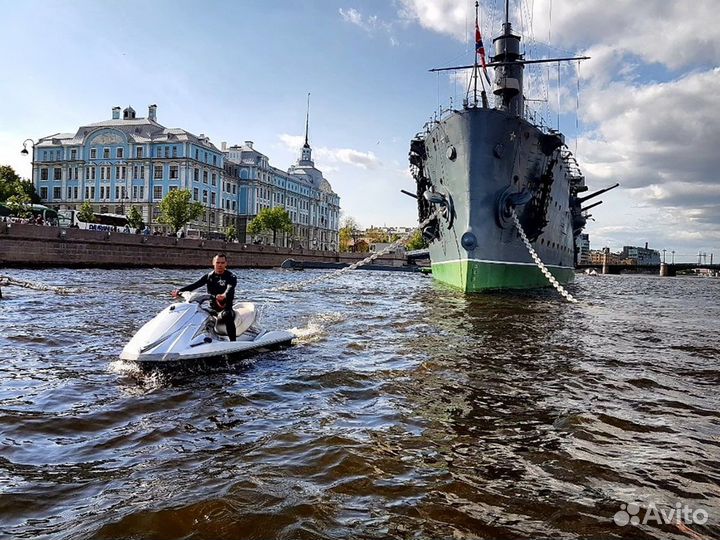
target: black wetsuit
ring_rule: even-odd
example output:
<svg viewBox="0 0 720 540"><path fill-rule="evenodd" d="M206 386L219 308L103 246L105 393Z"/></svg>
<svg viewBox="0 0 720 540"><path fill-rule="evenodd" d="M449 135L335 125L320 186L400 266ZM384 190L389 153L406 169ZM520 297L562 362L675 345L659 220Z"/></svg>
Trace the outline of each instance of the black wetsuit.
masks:
<svg viewBox="0 0 720 540"><path fill-rule="evenodd" d="M234 294L237 283L237 278L231 271L226 270L221 274L217 274L213 271L206 274L197 281L187 286L178 289L178 292L192 291L204 285L207 285L207 292L213 296L211 303L211 308L218 313L218 319L225 324L230 341L236 341L236 331L234 321L234 313L233 308ZM215 297L221 294L225 294L225 304L221 308L217 303Z"/></svg>

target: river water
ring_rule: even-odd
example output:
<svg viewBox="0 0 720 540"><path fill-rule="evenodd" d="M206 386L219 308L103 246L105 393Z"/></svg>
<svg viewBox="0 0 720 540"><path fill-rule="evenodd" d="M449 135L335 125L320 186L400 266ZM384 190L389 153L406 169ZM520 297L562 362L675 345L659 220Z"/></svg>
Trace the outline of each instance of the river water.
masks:
<svg viewBox="0 0 720 540"><path fill-rule="evenodd" d="M553 290L508 294L462 295L418 274L358 271L295 292L255 293L285 282L309 279L320 273L238 269L241 297L262 303L264 328L293 328L300 337L294 347L241 361L207 366L194 372L142 372L116 358L136 329L169 302L169 290L198 278L198 270L52 270L3 270L16 279L80 288L68 296L14 287L4 287L0 310L0 536L16 538L540 538L711 538L720 535L720 433L718 386L720 382L720 280L645 276L580 276L570 290L581 303L565 304ZM665 511L688 507L694 523L662 523L646 516L654 508ZM628 524L624 504L637 502L626 509L646 523Z"/></svg>

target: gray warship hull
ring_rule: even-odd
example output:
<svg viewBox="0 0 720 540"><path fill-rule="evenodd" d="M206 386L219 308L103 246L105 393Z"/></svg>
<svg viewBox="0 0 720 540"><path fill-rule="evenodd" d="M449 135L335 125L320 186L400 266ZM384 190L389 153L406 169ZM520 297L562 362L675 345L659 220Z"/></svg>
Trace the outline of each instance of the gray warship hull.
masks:
<svg viewBox="0 0 720 540"><path fill-rule="evenodd" d="M411 162L415 161L421 219L428 216L435 205L422 197L428 191L442 197L444 214L423 231L428 238L433 277L468 292L490 289L542 287L549 283L533 261L514 226L509 210L513 205L537 253L560 283L569 283L574 277L574 232L571 196L584 182L560 134L544 132L523 118L495 109L472 107L448 113L414 140Z"/></svg>
<svg viewBox="0 0 720 540"><path fill-rule="evenodd" d="M523 70L526 62L520 50L520 37L512 33L506 2L506 18L501 35L493 40L496 53L489 65L494 68L495 80L492 90L496 107L490 108L484 88L479 105L477 88L479 69L477 58L474 65L443 69L473 69L473 105L466 99L462 110L449 110L428 124L411 142L410 157L411 171L416 181L419 221L424 224L423 235L428 242L433 275L436 279L469 292L491 289L531 288L549 285L548 281L534 261L521 235L521 228L535 252L559 283L568 283L574 279L575 237L583 230L587 217L580 203L601 192L582 198L577 194L586 190L585 181L561 134L551 129L543 129L527 120L523 90ZM484 50L477 21L476 3L476 51L485 70ZM519 219L519 228L514 221L514 215Z"/></svg>

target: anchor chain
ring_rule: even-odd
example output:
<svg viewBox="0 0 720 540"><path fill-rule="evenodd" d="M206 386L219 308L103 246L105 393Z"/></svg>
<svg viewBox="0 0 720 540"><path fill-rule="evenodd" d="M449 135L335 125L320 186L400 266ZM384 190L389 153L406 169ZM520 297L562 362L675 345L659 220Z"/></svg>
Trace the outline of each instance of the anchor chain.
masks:
<svg viewBox="0 0 720 540"><path fill-rule="evenodd" d="M323 275L313 279L293 284L276 287L267 290L264 292L271 292L292 291L299 290L303 287L317 283L324 280L333 278L350 271L354 270L371 262L377 258L388 253L397 247L407 242L417 230L426 226L434 219L440 216L443 208L439 208L415 228L407 232L400 238L380 251L373 254L362 260L328 274Z"/></svg>
<svg viewBox="0 0 720 540"><path fill-rule="evenodd" d="M533 248L524 231L516 214L515 210L511 206L510 210L511 216L518 231L530 255L537 266L545 276L553 287L567 300L572 303L577 303L578 301L566 290L560 284L554 276L550 273Z"/></svg>
<svg viewBox="0 0 720 540"><path fill-rule="evenodd" d="M14 279L7 276L0 276L0 286L6 286L11 285L23 287L25 288L43 291L51 291L60 294L69 294L72 290L65 288L33 283Z"/></svg>

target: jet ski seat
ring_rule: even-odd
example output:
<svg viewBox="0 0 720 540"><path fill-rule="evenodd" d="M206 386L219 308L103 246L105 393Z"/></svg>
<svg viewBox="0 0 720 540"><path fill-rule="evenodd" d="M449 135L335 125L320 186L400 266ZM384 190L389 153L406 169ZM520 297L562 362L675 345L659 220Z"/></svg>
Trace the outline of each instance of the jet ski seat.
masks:
<svg viewBox="0 0 720 540"><path fill-rule="evenodd" d="M239 341L242 335L250 328L255 321L256 317L256 313L254 304L247 302L242 302L233 305L235 315L234 320L236 328L236 334ZM227 336L227 332L226 325L218 320L215 325L215 331L218 336Z"/></svg>

